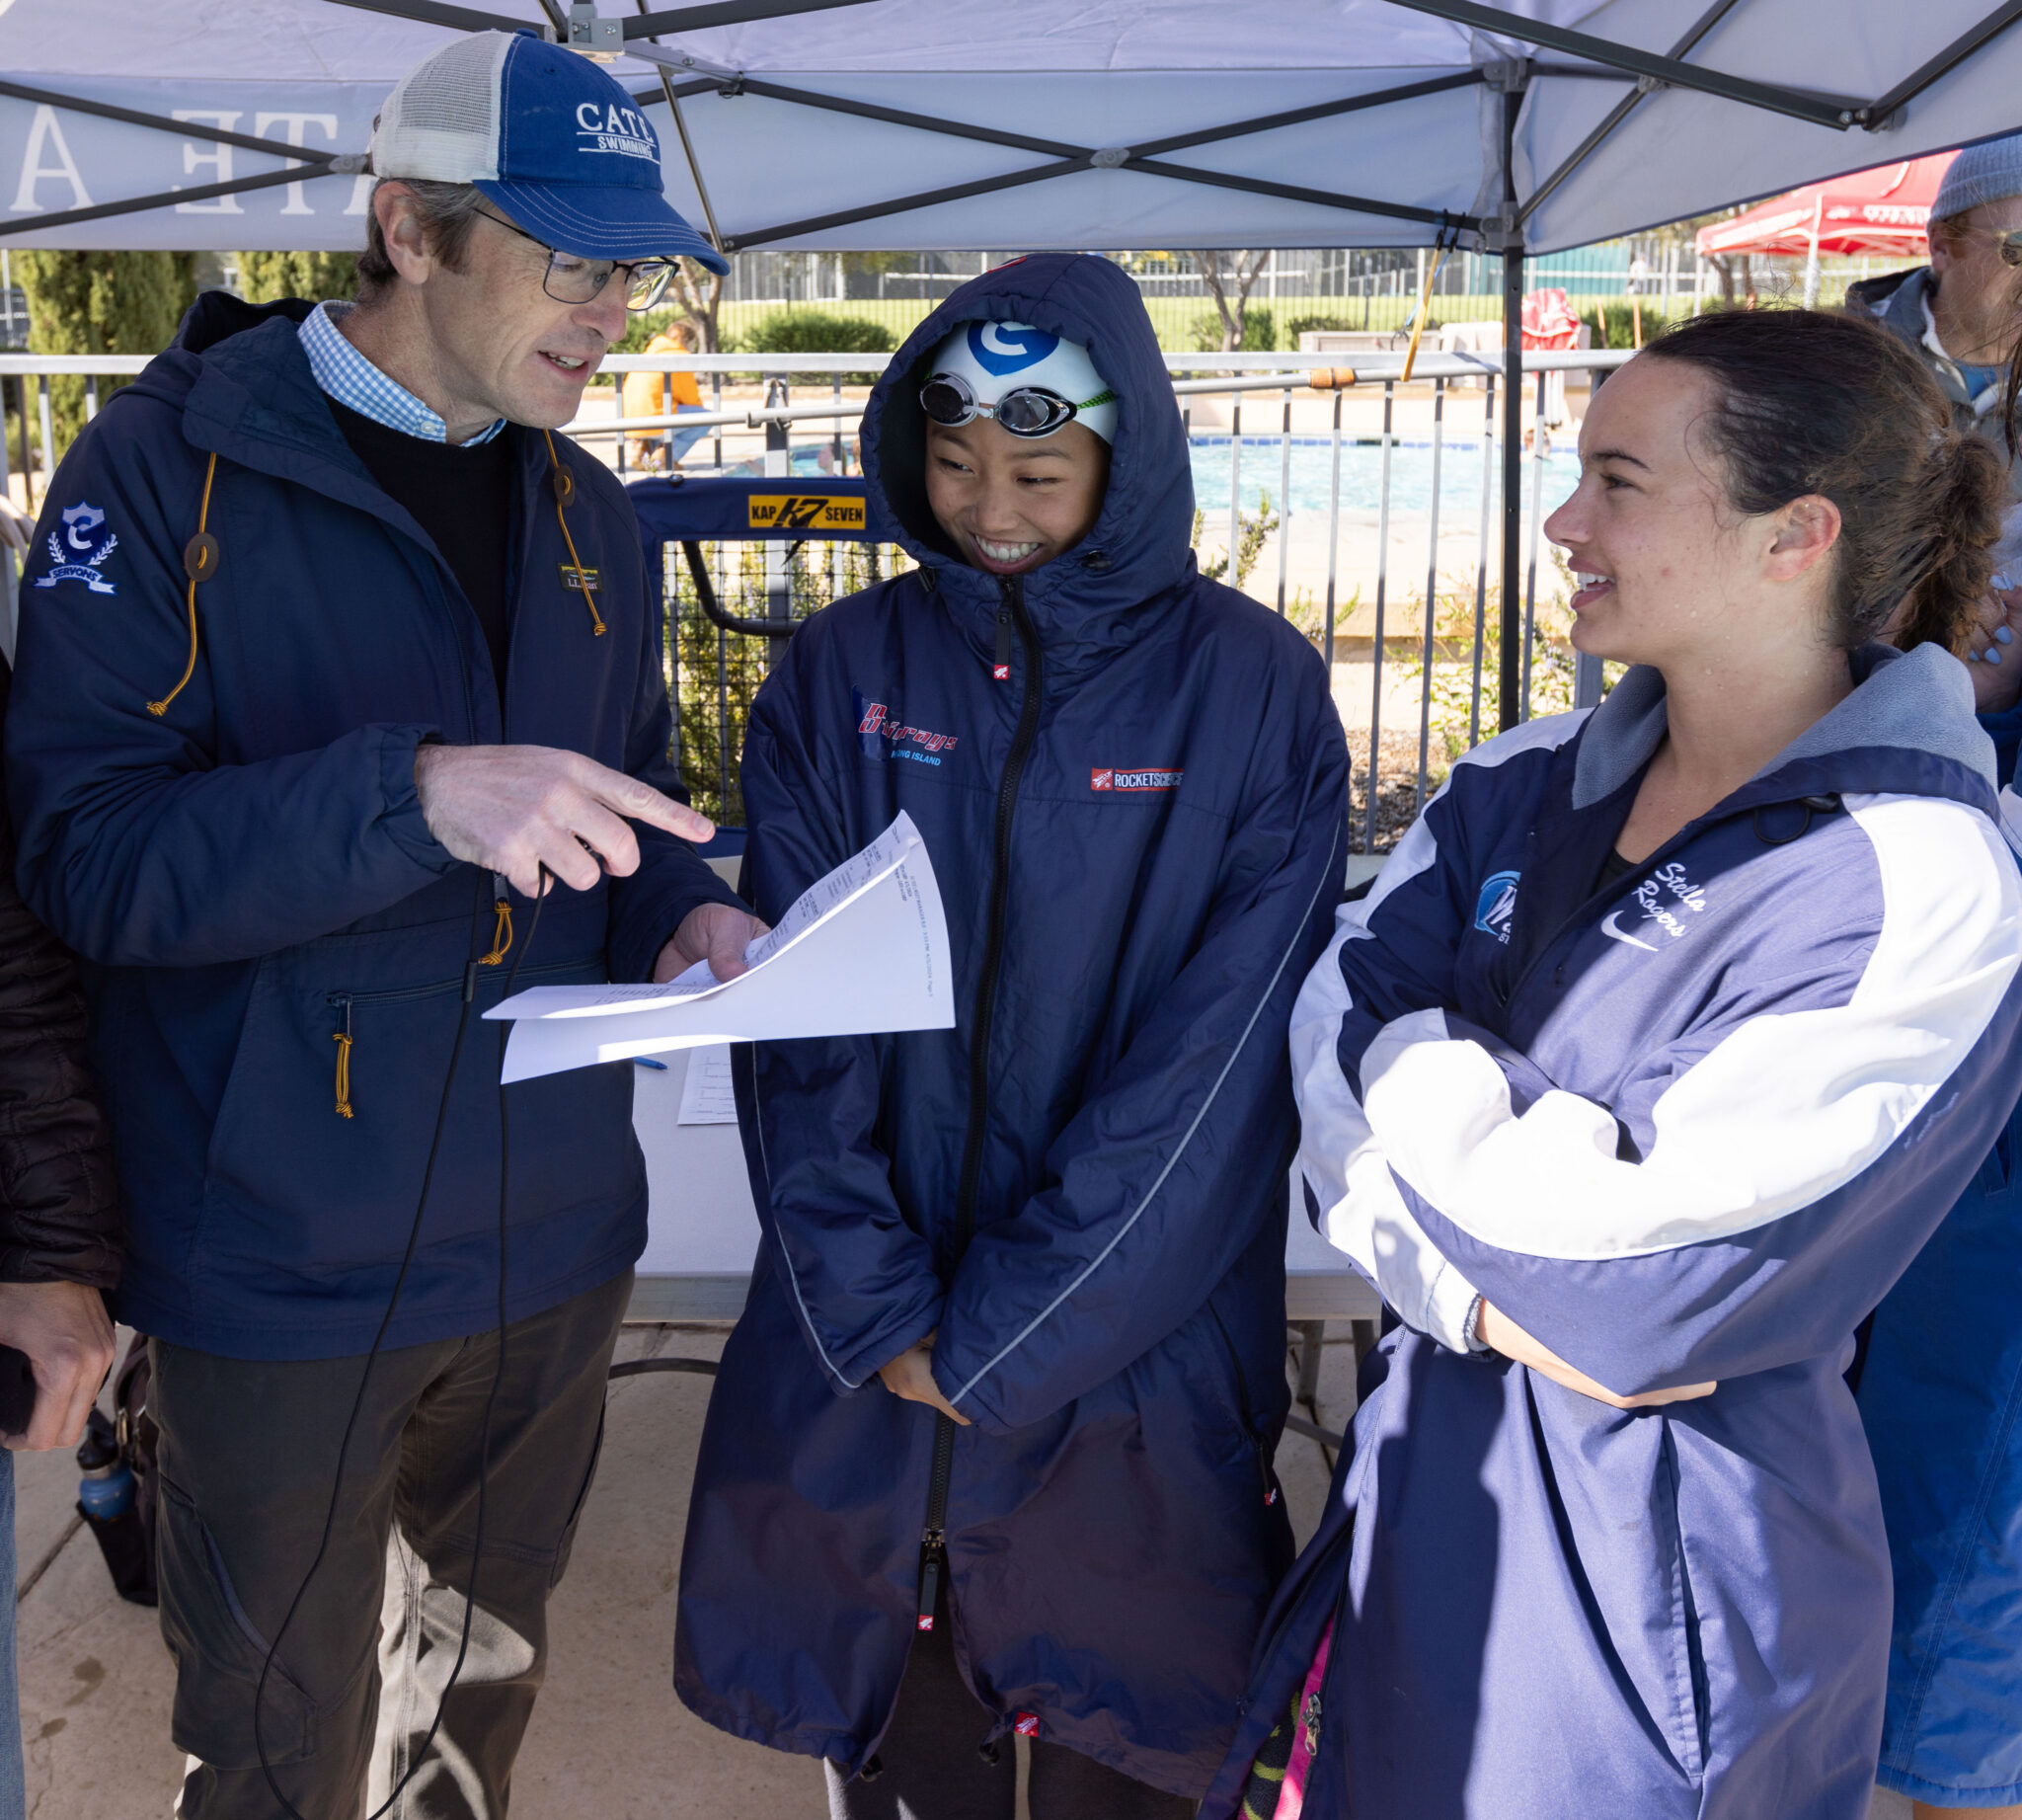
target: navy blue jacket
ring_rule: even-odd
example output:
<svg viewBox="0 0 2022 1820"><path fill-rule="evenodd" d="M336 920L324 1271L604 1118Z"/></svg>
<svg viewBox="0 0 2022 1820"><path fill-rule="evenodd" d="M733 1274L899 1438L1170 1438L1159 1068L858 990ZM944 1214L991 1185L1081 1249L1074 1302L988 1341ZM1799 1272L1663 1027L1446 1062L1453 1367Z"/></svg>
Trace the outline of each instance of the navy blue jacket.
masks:
<svg viewBox="0 0 2022 1820"><path fill-rule="evenodd" d="M417 744L509 742L574 749L675 794L657 609L649 604L633 514L612 477L565 441L556 443L577 484L568 523L584 565L598 569L603 637L558 568L568 561L540 433L509 427L520 468L505 710L477 616L432 544L350 452L315 383L295 334L304 303L258 310L209 292L167 351L86 429L54 476L25 581L6 767L26 901L87 963L95 1067L109 1098L130 1232L120 1317L170 1341L240 1358L299 1359L364 1352L385 1309L413 1219L456 1032L467 964L493 946L493 879L453 859L428 832L413 787ZM630 1127L630 1073L610 1066L511 1089L508 1318L526 1315L625 1270L645 1241L645 1172ZM491 1328L499 1284L500 1026L477 1021L504 986L504 964L480 969L421 1237L388 1343L399 1345ZM688 909L728 895L689 846L642 829L638 873L547 904L521 983L642 979ZM218 455L208 514L222 565L198 590L195 673L157 718L190 654L183 549L195 530L210 452ZM349 1032L350 1117L338 1111L337 1061Z"/></svg>
<svg viewBox="0 0 2022 1820"><path fill-rule="evenodd" d="M914 1630L936 1416L884 1390L876 1369L932 1330L938 1384L974 1424L955 1433L946 1532L959 1660L981 1702L977 1739L1030 1713L1039 1733L1164 1788L1199 1795L1231 1735L1249 1643L1289 1549L1270 1461L1284 1414L1283 1254L1293 1108L1283 1036L1299 977L1322 947L1344 865L1347 754L1322 662L1283 619L1195 573L1187 444L1150 327L1128 277L1100 259L1048 255L1003 268L962 288L906 343L872 400L863 431L873 495L923 566L815 616L757 696L743 765L751 884L769 916L905 809L923 832L948 912L960 1022L950 1031L762 1046L740 1083L740 1114L766 1241L749 1307L727 1348L708 1417L683 1560L675 1686L694 1710L739 1736L862 1767L888 1722ZM925 509L916 367L961 320L1020 320L1085 343L1123 402L1106 505L1086 541L1011 587L954 560ZM1008 678L992 677L1000 613L1011 643Z"/></svg>

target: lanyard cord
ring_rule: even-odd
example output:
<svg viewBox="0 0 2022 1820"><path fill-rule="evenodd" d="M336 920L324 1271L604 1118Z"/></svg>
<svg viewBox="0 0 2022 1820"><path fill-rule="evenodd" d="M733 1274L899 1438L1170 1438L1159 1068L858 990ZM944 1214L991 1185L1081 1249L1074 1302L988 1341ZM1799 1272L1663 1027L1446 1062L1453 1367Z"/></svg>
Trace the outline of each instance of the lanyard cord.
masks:
<svg viewBox="0 0 2022 1820"><path fill-rule="evenodd" d="M347 1460L374 1366L391 1325L415 1254L443 1133L481 961L473 960L466 965L463 1000L411 1230L387 1307L365 1362L340 1445L329 1505L318 1548L266 1654L255 1690L252 1729L262 1772L272 1795L289 1820L305 1818L280 1790L261 1730L261 1705L284 1637L326 1554L336 1525ZM384 1802L366 1820L382 1820L426 1762L464 1665L473 1622L484 1537L493 1415L506 1368L507 1311L506 1281L507 1238L508 1140L506 1091L503 1078L499 1087L501 1131L498 1235L500 1268L497 1306L498 1339L495 1366L482 1420L470 1570L464 1591L464 1611L458 1651L428 1733ZM550 878L544 865L538 875L533 912L523 945L506 979L503 996L509 997L536 933ZM501 1023L501 1064L510 1025ZM482 917L484 903L481 884L477 916Z"/></svg>
<svg viewBox="0 0 2022 1820"><path fill-rule="evenodd" d="M149 714L161 719L171 702L182 692L194 674L198 653L198 631L196 609L196 586L215 576L222 558L218 540L207 531L207 517L218 458L214 450L209 455L202 492L197 530L183 551L183 565L188 581L187 595L190 638L188 663L180 680L162 699L145 703Z"/></svg>
<svg viewBox="0 0 2022 1820"><path fill-rule="evenodd" d="M550 455L557 517L573 568L573 580L582 593L590 615L595 636L603 636L606 630L590 592L588 574L583 568L566 518L566 507L573 502L575 490L573 475L559 459L551 433L544 429L542 433Z"/></svg>

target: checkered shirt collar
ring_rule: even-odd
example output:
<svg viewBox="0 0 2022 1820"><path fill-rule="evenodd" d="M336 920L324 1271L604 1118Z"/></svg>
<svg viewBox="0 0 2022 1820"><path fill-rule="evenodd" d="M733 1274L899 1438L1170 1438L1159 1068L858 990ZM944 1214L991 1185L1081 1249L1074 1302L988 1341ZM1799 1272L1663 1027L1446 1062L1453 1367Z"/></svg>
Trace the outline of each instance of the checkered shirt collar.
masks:
<svg viewBox="0 0 2022 1820"><path fill-rule="evenodd" d="M446 442L445 421L424 402L388 376L348 340L337 323L353 305L328 301L320 303L300 324L297 334L317 384L324 393L350 409L386 428L427 440ZM489 442L503 431L506 420L503 417L460 446L473 447Z"/></svg>

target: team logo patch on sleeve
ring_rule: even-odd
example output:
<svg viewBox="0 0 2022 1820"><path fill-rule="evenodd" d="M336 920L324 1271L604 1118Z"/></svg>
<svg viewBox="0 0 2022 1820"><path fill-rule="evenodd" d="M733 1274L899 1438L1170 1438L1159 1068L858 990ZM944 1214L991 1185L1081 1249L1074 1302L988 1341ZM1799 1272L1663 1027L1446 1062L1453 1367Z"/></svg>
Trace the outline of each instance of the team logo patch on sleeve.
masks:
<svg viewBox="0 0 2022 1820"><path fill-rule="evenodd" d="M1171 767L1136 767L1132 768L1093 767L1091 771L1091 789L1096 792L1133 793L1168 791L1178 788L1184 778L1184 769Z"/></svg>
<svg viewBox="0 0 2022 1820"><path fill-rule="evenodd" d="M1519 876L1517 871L1502 871L1489 875L1480 888L1473 926L1476 930L1490 934L1505 945L1509 944Z"/></svg>
<svg viewBox="0 0 2022 1820"><path fill-rule="evenodd" d="M101 567L119 545L117 535L108 532L101 542L97 534L107 523L107 514L102 509L83 502L60 512L63 533L51 533L45 541L53 567L34 583L37 588L52 588L62 581L80 581L92 592L111 595L117 593L116 585L105 577Z"/></svg>

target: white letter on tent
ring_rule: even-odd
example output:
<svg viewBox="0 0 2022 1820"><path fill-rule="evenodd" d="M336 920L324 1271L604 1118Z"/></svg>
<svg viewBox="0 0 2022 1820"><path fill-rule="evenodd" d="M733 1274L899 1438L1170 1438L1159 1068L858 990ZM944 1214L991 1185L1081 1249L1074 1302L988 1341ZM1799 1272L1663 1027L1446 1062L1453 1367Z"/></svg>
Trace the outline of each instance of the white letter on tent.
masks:
<svg viewBox="0 0 2022 1820"><path fill-rule="evenodd" d="M62 178L68 182L73 192L71 207L87 207L93 204L65 140L52 106L39 105L36 109L23 161L22 175L11 209L26 212L42 212L37 192L42 178ZM45 146L52 144L61 163L49 167L40 162Z"/></svg>
<svg viewBox="0 0 2022 1820"><path fill-rule="evenodd" d="M200 165L209 164L215 169L215 182L228 183L234 180L233 146L218 143L210 152L199 152L193 141L185 140L183 144L184 173L191 176ZM240 113L194 110L175 110L172 116L175 119L204 123L225 131L236 131ZM242 214L243 210L236 196L227 195L207 201L176 204L176 213L197 213Z"/></svg>
<svg viewBox="0 0 2022 1820"><path fill-rule="evenodd" d="M305 127L310 121L319 124L328 140L335 141L339 119L334 114L264 113L256 115L254 129L256 135L266 135L276 121L285 123L287 144L299 147L304 144ZM302 183L292 183L286 187L288 199L280 212L285 215L311 215L316 212L305 202Z"/></svg>

